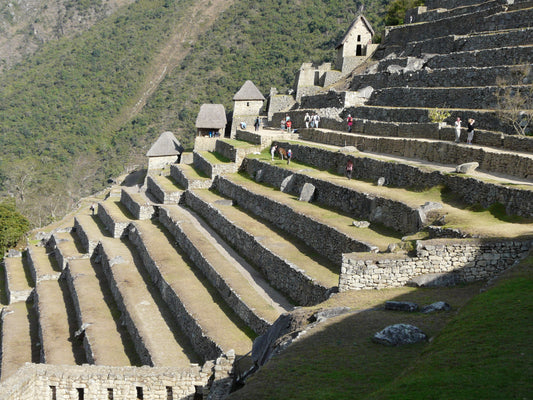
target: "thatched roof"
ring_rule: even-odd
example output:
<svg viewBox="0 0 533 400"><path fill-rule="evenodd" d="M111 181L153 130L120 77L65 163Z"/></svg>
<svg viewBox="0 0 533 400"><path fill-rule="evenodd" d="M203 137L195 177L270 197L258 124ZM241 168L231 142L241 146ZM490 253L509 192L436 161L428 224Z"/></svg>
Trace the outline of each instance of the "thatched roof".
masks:
<svg viewBox="0 0 533 400"><path fill-rule="evenodd" d="M354 20L339 43L337 45L335 48L337 49L343 45L346 41L347 40L350 33L360 19L371 34L373 37L374 35L374 31L367 19L361 14L359 14Z"/></svg>
<svg viewBox="0 0 533 400"><path fill-rule="evenodd" d="M236 94L234 95L233 100L236 101L256 101L260 100L264 102L265 98L259 90L254 84L251 80L247 80Z"/></svg>
<svg viewBox="0 0 533 400"><path fill-rule="evenodd" d="M147 157L168 156L178 155L183 152L183 148L172 132L166 131L168 132L163 132L147 153Z"/></svg>
<svg viewBox="0 0 533 400"><path fill-rule="evenodd" d="M224 107L222 104L203 104L200 108L196 121L196 128L205 129L224 129L227 123L226 115Z"/></svg>

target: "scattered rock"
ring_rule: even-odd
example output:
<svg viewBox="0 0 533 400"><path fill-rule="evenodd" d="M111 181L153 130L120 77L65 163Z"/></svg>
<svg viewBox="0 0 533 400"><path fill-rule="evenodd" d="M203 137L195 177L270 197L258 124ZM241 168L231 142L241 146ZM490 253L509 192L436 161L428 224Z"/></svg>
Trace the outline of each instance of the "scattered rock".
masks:
<svg viewBox="0 0 533 400"><path fill-rule="evenodd" d="M294 175L289 175L283 180L280 186L280 190L283 192L289 192L291 187L292 182Z"/></svg>
<svg viewBox="0 0 533 400"><path fill-rule="evenodd" d="M441 301L439 301L427 306L424 306L421 310L422 313L429 313L437 311L448 311L452 308L451 307L448 303Z"/></svg>
<svg viewBox="0 0 533 400"><path fill-rule="evenodd" d="M392 301L386 301L385 305L385 309L388 310L396 311L413 312L418 311L419 307L418 304L412 302Z"/></svg>
<svg viewBox="0 0 533 400"><path fill-rule="evenodd" d="M10 249L8 252L7 256L12 258L13 257L22 257L22 253L21 252L14 249Z"/></svg>
<svg viewBox="0 0 533 400"><path fill-rule="evenodd" d="M373 336L373 341L377 343L389 346L395 346L399 345L412 344L427 340L427 335L421 331L418 327L407 324L396 324L387 327Z"/></svg>
<svg viewBox="0 0 533 400"><path fill-rule="evenodd" d="M447 287L456 285L462 281L457 274L451 273L431 273L417 276L410 279L407 283L408 286L421 287Z"/></svg>
<svg viewBox="0 0 533 400"><path fill-rule="evenodd" d="M310 202L311 202L314 196L315 190L315 186L310 183L305 183L302 188L299 199L299 201Z"/></svg>
<svg viewBox="0 0 533 400"><path fill-rule="evenodd" d="M393 253L397 252L401 250L400 245L399 247L397 243L390 243L387 248L387 252L392 253Z"/></svg>
<svg viewBox="0 0 533 400"><path fill-rule="evenodd" d="M353 146L343 146L345 147L341 147L338 151L342 153L349 153L356 152L358 151L357 147Z"/></svg>
<svg viewBox="0 0 533 400"><path fill-rule="evenodd" d="M312 316L310 320L312 322L316 321L317 322L322 322L330 318L338 316L346 313L350 311L350 308L346 307L335 307L337 308L333 308L319 311Z"/></svg>
<svg viewBox="0 0 533 400"><path fill-rule="evenodd" d="M444 208L442 204L437 202L426 202L424 205L420 206L417 210L419 218L420 223L422 226L426 225L430 221L429 214L433 211Z"/></svg>
<svg viewBox="0 0 533 400"><path fill-rule="evenodd" d="M368 228L370 226L370 222L368 221L358 221L354 220L352 223L352 225L358 228Z"/></svg>
<svg viewBox="0 0 533 400"><path fill-rule="evenodd" d="M384 177L380 177L377 182L377 186L381 186L380 187L384 185L385 183L385 179Z"/></svg>
<svg viewBox="0 0 533 400"><path fill-rule="evenodd" d="M460 173L469 174L473 172L479 167L479 163L477 162L469 162L471 163L466 163L458 165L456 168L455 172Z"/></svg>

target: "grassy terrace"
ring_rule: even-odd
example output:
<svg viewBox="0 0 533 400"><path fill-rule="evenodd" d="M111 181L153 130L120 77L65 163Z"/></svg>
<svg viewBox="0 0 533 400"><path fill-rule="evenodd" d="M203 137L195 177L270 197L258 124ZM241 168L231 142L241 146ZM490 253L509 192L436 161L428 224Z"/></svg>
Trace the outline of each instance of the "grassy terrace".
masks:
<svg viewBox="0 0 533 400"><path fill-rule="evenodd" d="M209 163L214 164L220 164L229 163L232 161L218 152L203 151L197 152L202 155Z"/></svg>
<svg viewBox="0 0 533 400"><path fill-rule="evenodd" d="M163 189L164 190L168 192L175 192L180 190L184 190L180 185L176 183L174 179L170 176L162 175L163 176L157 175L152 176L152 177Z"/></svg>
<svg viewBox="0 0 533 400"><path fill-rule="evenodd" d="M373 183L354 179L350 180L343 176L329 171L324 171L302 163L291 161L290 165L278 158L272 162L268 151L264 151L259 155L251 155L250 157L267 162L280 168L284 168L314 178L351 188L356 191L370 194L403 202L413 207L418 207L428 201L441 203L443 207L438 213L445 216L446 227L459 229L463 232L486 237L499 237L512 238L533 235L533 221L525 218L506 216L504 211L497 205L488 209L468 205L458 200L456 196L442 187L434 187L427 190L417 191L401 188L378 186ZM247 181L242 176L240 180Z"/></svg>
<svg viewBox="0 0 533 400"><path fill-rule="evenodd" d="M192 180L205 179L209 179L209 178L204 172L200 171L199 171L191 165L185 164L179 164L179 168L185 176L187 179Z"/></svg>
<svg viewBox="0 0 533 400"><path fill-rule="evenodd" d="M533 298L529 295L533 289L533 257L511 270L484 292L480 294L483 283L446 288L430 289L400 288L375 291L356 291L337 294L318 307L322 308L348 306L354 313L332 319L312 331L272 360L247 382L243 388L230 396L230 400L247 399L364 399L530 399L533 374L531 362L533 326L529 322L533 316ZM373 343L371 339L374 333L393 323L411 323L423 330L430 338L429 343L395 347L388 347ZM447 301L452 307L452 311L429 314L392 312L383 310L385 300L411 301L424 305L437 301Z"/></svg>

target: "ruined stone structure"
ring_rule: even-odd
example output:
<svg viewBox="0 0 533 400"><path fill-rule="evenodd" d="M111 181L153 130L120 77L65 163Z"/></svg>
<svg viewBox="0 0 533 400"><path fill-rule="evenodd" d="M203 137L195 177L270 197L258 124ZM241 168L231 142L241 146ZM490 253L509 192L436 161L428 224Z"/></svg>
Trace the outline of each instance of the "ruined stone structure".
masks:
<svg viewBox="0 0 533 400"><path fill-rule="evenodd" d="M254 126L255 119L259 117L262 125L263 121L262 111L265 99L265 98L252 81L247 80L239 90L233 97L234 105L231 132L231 137L234 137L238 126L242 122L246 123L250 127Z"/></svg>
<svg viewBox="0 0 533 400"><path fill-rule="evenodd" d="M175 163L179 163L181 154L183 152L183 148L172 132L163 132L158 139L146 154L148 158L148 170L165 168L165 166Z"/></svg>
<svg viewBox="0 0 533 400"><path fill-rule="evenodd" d="M207 135L209 130L225 128L224 108L214 119L207 106L200 110L195 152L168 155L174 158L151 164L143 186L114 186L98 204L95 216L86 207L22 254L14 253L3 261L8 304L2 309L0 399L224 399L231 386L236 363L247 363L253 336L267 332L280 316L298 306L317 305L337 291L377 289L401 285L469 282L492 278L528 254L533 243L530 224L505 225L513 234L472 237L469 227L448 225L446 220L470 211L422 199L414 194L429 188L446 188L463 204L501 207L510 215L533 218L533 139L504 133L492 107L497 89L482 82L485 75L490 81L505 75L520 63L532 64L532 6L530 1L428 0L426 6L411 12L413 23L389 29L374 66L351 78L348 87L300 97L270 95L269 117L274 119L274 129L235 129L235 141ZM453 127L429 121L428 110L434 107L447 108L455 116L473 116L478 120L474 146L454 142ZM322 117L320 129L299 129L299 135L282 133L276 125L287 111L296 128L301 128L306 111L316 112ZM243 116L258 113L263 102L259 97L236 96L236 114ZM273 144L292 151L292 163L287 165L265 152ZM456 174L456 164L476 161L484 174ZM356 116L352 133L346 133L345 118L348 113ZM429 239L409 241L409 235L423 231ZM348 160L354 164L350 181L344 175ZM371 30L361 17L355 25ZM522 85L531 84L531 76L525 76Z"/></svg>

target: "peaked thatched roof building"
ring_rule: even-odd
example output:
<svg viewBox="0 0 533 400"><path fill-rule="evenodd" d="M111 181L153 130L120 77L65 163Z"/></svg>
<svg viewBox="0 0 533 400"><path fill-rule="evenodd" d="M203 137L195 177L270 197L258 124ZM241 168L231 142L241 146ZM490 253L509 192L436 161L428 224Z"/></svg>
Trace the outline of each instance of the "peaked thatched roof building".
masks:
<svg viewBox="0 0 533 400"><path fill-rule="evenodd" d="M167 131L162 133L146 154L148 158L148 170L153 169L158 169L163 168L167 165L174 163L179 162L181 154L184 149L172 132Z"/></svg>
<svg viewBox="0 0 533 400"><path fill-rule="evenodd" d="M225 128L227 123L225 108L222 104L203 104L200 108L195 124L199 136L215 136L224 135Z"/></svg>
<svg viewBox="0 0 533 400"><path fill-rule="evenodd" d="M234 107L231 131L231 137L234 137L236 133L237 127L243 123L248 127L253 127L254 122L261 114L265 98L260 91L251 80L247 80L233 97L234 103Z"/></svg>
<svg viewBox="0 0 533 400"><path fill-rule="evenodd" d="M234 95L233 100L236 101L263 101L266 99L263 95L251 80L247 80L242 86L236 94Z"/></svg>

